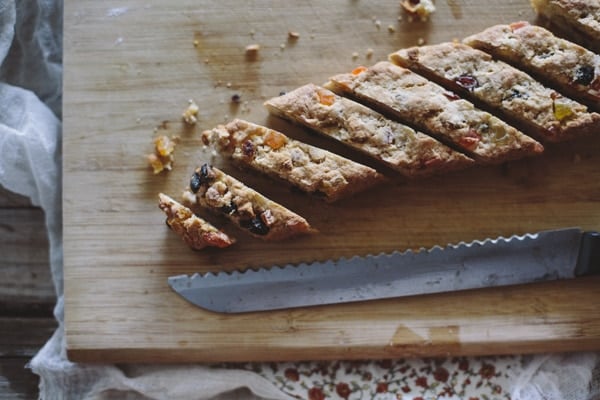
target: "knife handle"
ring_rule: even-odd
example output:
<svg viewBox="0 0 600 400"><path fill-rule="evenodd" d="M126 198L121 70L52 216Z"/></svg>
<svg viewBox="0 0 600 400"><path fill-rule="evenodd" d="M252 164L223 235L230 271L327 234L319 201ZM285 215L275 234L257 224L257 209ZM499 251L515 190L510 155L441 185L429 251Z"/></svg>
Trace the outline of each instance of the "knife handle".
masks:
<svg viewBox="0 0 600 400"><path fill-rule="evenodd" d="M577 262L574 275L579 276L599 274L600 272L600 232L593 231L589 231L582 234Z"/></svg>

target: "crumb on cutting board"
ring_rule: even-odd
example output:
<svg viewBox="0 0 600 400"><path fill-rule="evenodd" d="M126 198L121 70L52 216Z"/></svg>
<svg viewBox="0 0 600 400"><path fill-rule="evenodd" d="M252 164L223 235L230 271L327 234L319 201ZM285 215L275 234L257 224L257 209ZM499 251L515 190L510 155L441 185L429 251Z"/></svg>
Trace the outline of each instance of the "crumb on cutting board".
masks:
<svg viewBox="0 0 600 400"><path fill-rule="evenodd" d="M251 44L245 47L245 55L247 59L252 60L256 58L257 57L260 50L260 45L255 43L256 44Z"/></svg>
<svg viewBox="0 0 600 400"><path fill-rule="evenodd" d="M196 124L198 115L199 109L198 105L194 102L195 101L191 99L187 102L189 103L187 108L183 111L182 116L182 118L186 124L192 125Z"/></svg>
<svg viewBox="0 0 600 400"><path fill-rule="evenodd" d="M154 139L154 153L147 155L147 159L155 174L159 174L163 171L171 171L174 159L173 153L175 149L177 138L170 138L164 134Z"/></svg>
<svg viewBox="0 0 600 400"><path fill-rule="evenodd" d="M401 0L401 5L407 13L408 13L412 16L417 16L423 21L427 21L430 16L436 9L434 4L432 0Z"/></svg>

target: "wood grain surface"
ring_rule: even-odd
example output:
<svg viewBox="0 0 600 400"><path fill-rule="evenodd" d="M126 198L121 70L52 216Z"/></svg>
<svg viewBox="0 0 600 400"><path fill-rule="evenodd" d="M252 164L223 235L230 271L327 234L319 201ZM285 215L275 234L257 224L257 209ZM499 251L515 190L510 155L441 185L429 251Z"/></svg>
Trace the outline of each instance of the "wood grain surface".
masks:
<svg viewBox="0 0 600 400"><path fill-rule="evenodd" d="M32 205L28 198L9 192L0 185L0 400L9 399L30 399L37 398L39 379L26 365L51 336L58 325L52 313L56 300L48 263L48 242L42 210Z"/></svg>
<svg viewBox="0 0 600 400"><path fill-rule="evenodd" d="M66 0L65 4L64 69L64 224L66 337L69 358L80 361L156 362L327 359L453 354L483 354L600 349L600 280L587 279L366 303L234 316L219 315L193 307L171 291L166 282L167 276L198 271L227 270L377 253L572 226L593 229L600 228L600 140L594 137L547 147L544 156L491 167L480 167L411 183L392 178L392 183L332 205L294 192L261 176L238 170L200 145L199 132L237 117L277 128L294 137L367 162L360 156L267 115L263 101L309 82L321 84L330 76L385 59L390 52L416 44L421 39L431 44L464 37L494 24L536 19L527 1L437 1L437 11L428 22L410 22L396 1L369 2L344 0L283 2L267 1L116 0L103 2ZM210 161L277 201L305 216L321 234L275 244L254 239L219 218L205 217L238 238L236 245L224 251L191 252L166 226L157 205L158 191L178 197L196 165ZM152 140L162 133L179 137L173 172L153 176L144 156L152 151ZM199 122L191 128L180 121L190 98L200 106ZM255 42L262 47L255 60L245 58L244 47ZM299 32L299 40L289 42L288 31ZM229 100L235 93L242 98L237 106Z"/></svg>

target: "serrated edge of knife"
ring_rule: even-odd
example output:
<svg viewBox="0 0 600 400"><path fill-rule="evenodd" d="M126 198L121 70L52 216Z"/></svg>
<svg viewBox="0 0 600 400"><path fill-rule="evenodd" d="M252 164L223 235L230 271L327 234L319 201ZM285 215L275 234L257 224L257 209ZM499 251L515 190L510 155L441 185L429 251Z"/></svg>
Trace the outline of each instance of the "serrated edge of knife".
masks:
<svg viewBox="0 0 600 400"><path fill-rule="evenodd" d="M535 233L527 233L520 235L516 234L508 237L504 236L499 236L495 238L488 238L481 240L475 240L468 242L462 241L455 244L449 244L444 247L437 245L430 248L422 247L416 250L410 249L403 251L398 250L391 252L382 252L377 254L357 255L349 257L342 257L334 259L318 260L308 262L290 263L282 265L265 266L257 267L249 267L243 270L236 269L229 271L209 271L202 273L196 272L192 274L183 274L170 277L169 279L186 279L193 281L198 279L209 280L242 275L260 273L266 271L306 268L327 263L349 262L357 260L366 260L385 257L394 257L413 254L416 255L426 253L431 254L448 250L458 250L462 248L470 248L476 246L484 246L501 242L509 243L513 241L518 241L535 240L545 233L550 232L568 231L581 228L571 227L573 228L555 229L542 231Z"/></svg>

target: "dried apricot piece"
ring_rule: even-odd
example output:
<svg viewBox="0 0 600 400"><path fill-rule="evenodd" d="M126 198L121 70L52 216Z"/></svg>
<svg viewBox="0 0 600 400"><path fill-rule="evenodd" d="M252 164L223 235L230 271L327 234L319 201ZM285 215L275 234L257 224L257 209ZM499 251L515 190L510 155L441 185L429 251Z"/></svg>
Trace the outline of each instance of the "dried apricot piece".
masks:
<svg viewBox="0 0 600 400"><path fill-rule="evenodd" d="M361 73L366 71L367 69L367 68L363 66L360 66L353 69L351 73L354 75L359 75Z"/></svg>
<svg viewBox="0 0 600 400"><path fill-rule="evenodd" d="M278 132L271 130L265 135L264 142L264 143L273 149L276 150L284 146L286 142L286 139L284 135Z"/></svg>
<svg viewBox="0 0 600 400"><path fill-rule="evenodd" d="M328 106L332 105L335 101L335 98L333 94L327 91L322 90L318 90L317 93L319 100L320 103L324 105Z"/></svg>

